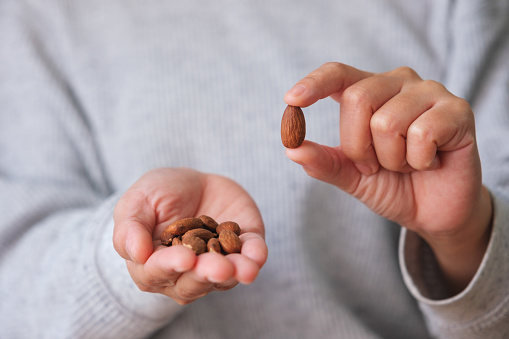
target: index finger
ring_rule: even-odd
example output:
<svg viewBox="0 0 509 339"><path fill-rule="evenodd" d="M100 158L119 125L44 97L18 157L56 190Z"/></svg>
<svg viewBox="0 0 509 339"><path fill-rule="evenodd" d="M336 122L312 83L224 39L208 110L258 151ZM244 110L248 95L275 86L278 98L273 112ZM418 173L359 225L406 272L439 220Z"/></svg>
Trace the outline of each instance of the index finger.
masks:
<svg viewBox="0 0 509 339"><path fill-rule="evenodd" d="M285 95L284 99L287 104L295 106L306 107L311 105L319 100L331 96L334 100L339 101L339 98L344 90L353 84L363 79L370 77L373 73L360 70L344 64L336 62L327 62L296 83Z"/></svg>

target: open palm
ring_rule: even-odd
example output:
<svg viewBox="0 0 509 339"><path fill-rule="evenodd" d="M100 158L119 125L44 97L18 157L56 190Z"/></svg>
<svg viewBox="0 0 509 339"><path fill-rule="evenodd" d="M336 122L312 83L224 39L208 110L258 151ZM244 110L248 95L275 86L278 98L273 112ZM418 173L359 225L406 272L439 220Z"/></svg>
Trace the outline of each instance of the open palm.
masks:
<svg viewBox="0 0 509 339"><path fill-rule="evenodd" d="M267 258L267 249L264 240L264 229L262 219L256 205L247 192L230 179L217 175L201 173L190 169L160 168L147 173L134 184L124 195L117 204L114 215L115 219L114 244L117 251L126 260L131 276L141 290L166 294L182 304L186 304L214 290L225 290L233 287L238 283L251 283L256 277ZM203 214L208 215L220 222L231 220L236 221L242 228L241 240L243 244L241 253L224 256L216 253L207 253L197 256L189 249L183 246L162 247L159 237L162 231L166 226L179 219L198 216Z"/></svg>

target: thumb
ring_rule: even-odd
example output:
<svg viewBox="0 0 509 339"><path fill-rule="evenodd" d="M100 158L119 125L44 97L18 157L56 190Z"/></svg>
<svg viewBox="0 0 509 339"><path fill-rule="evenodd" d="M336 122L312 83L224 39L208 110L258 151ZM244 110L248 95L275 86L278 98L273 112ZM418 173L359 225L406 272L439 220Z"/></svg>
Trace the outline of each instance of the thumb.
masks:
<svg viewBox="0 0 509 339"><path fill-rule="evenodd" d="M361 178L361 174L354 164L343 153L340 146L336 147L331 147L319 144L306 140L300 147L293 149L286 148L286 156L291 160L302 166L308 175L319 180L336 186L346 192L352 194L358 186Z"/></svg>
<svg viewBox="0 0 509 339"><path fill-rule="evenodd" d="M124 259L133 261L137 263L144 263L153 252L153 248L152 233L155 222L155 215L146 199L136 194L129 194L132 192L127 192L118 202L114 212L114 223L113 242L115 249Z"/></svg>

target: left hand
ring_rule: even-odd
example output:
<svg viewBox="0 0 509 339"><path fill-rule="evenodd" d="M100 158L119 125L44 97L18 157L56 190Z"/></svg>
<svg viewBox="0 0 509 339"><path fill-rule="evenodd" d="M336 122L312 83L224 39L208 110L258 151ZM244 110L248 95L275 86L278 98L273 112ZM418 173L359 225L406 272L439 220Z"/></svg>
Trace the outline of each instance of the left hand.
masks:
<svg viewBox="0 0 509 339"><path fill-rule="evenodd" d="M402 67L385 73L376 74L362 71L346 65L337 63L327 63L298 82L285 96L286 104L305 107L329 96L340 103L340 147L331 147L307 141L299 148L286 150L287 157L301 165L310 176L334 185L354 196L380 215L416 232L430 244L453 290L460 290L468 283L475 272L484 254L488 242L492 211L490 195L482 183L480 160L476 143L474 116L468 102L451 94L443 85L436 82L423 80L411 69Z"/></svg>

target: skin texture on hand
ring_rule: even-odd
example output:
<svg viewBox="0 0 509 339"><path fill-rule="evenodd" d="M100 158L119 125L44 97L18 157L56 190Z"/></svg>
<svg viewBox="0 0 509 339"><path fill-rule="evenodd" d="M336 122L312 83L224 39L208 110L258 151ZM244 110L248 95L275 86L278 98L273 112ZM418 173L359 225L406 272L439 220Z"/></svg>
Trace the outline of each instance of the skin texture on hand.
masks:
<svg viewBox="0 0 509 339"><path fill-rule="evenodd" d="M113 239L115 249L126 261L128 269L133 280L141 290L168 295L183 306L215 290L228 290L239 283L248 284L254 281L267 258L268 253L264 238L264 225L256 204L244 189L230 179L217 175L201 173L190 169L178 168L160 168L147 173L128 189L117 204L114 213L115 225ZM161 244L160 235L164 228L178 219L203 215L208 215L219 221L236 221L241 226L242 232L240 238L243 244L241 253L230 254L226 256L215 253L206 253L196 256L192 250L183 246L166 247Z"/></svg>
<svg viewBox="0 0 509 339"><path fill-rule="evenodd" d="M321 99L330 97L340 103L340 147L331 147L306 140L299 148L286 150L286 155L301 166L310 176L334 185L357 198L378 214L416 232L429 243L433 250L452 294L461 291L473 277L483 257L489 240L492 214L491 198L486 188L482 186L481 166L476 143L474 114L466 101L453 95L442 85L436 82L422 79L411 69L404 67L380 74L365 72L340 63L326 63L301 80L285 95L286 104L306 107Z"/></svg>

